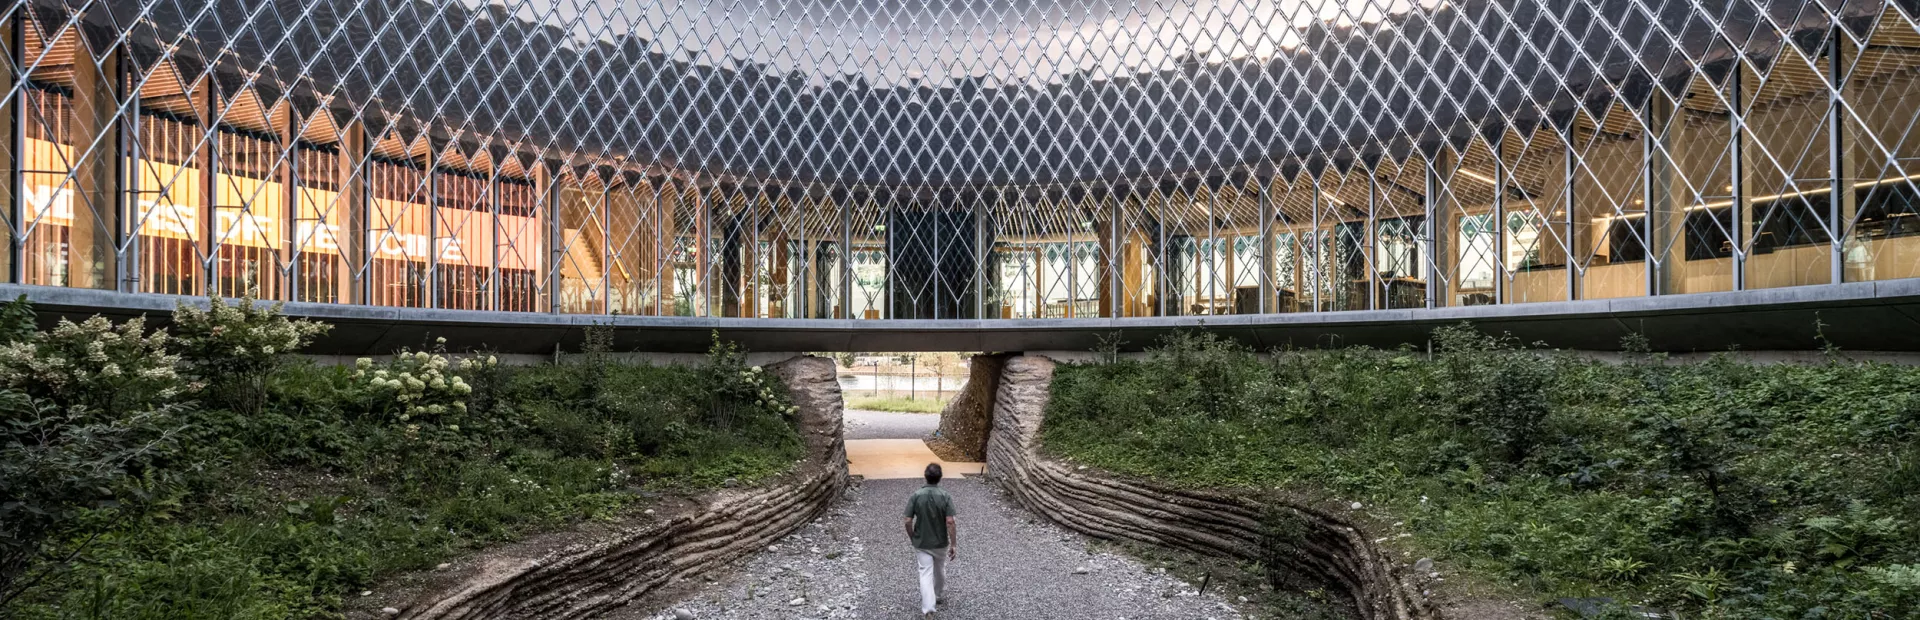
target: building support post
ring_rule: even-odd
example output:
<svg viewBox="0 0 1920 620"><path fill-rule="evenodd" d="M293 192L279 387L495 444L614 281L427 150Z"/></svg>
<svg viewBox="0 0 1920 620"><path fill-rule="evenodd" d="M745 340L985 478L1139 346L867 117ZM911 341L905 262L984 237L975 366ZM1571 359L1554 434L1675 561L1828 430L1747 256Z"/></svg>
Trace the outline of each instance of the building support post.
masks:
<svg viewBox="0 0 1920 620"><path fill-rule="evenodd" d="M33 210L26 196L24 171L30 163L26 148L28 89L24 83L28 78L20 68L25 66L23 55L24 38L22 17L17 13L6 21L10 85L17 94L5 106L10 128L9 195L9 211L12 215L8 247L8 283L25 284L24 256L25 234Z"/></svg>
<svg viewBox="0 0 1920 620"><path fill-rule="evenodd" d="M1508 284L1511 274L1507 264L1507 218L1506 201L1509 180L1504 159L1504 148L1505 132L1500 138L1490 141L1493 158L1494 191L1490 225L1484 233L1492 235L1491 251L1494 274L1493 285L1493 304L1509 303L1510 288Z"/></svg>
<svg viewBox="0 0 1920 620"><path fill-rule="evenodd" d="M1378 259L1378 233L1379 221L1378 214L1379 192L1377 176L1370 167L1367 171L1368 185L1368 203L1367 216L1363 231L1365 244L1365 262L1368 275L1367 310L1380 310L1382 284Z"/></svg>
<svg viewBox="0 0 1920 620"><path fill-rule="evenodd" d="M1321 297L1322 290L1328 288L1330 275L1325 268L1327 244L1321 221L1322 213L1325 208L1323 204L1324 196L1320 176L1316 174L1309 174L1312 184L1313 196L1311 216L1314 231L1311 237L1311 272L1313 311L1318 312L1325 310Z"/></svg>
<svg viewBox="0 0 1920 620"><path fill-rule="evenodd" d="M854 318L852 303L855 282L853 265L854 251L852 232L852 203L858 203L858 193L851 189L833 191L828 200L836 196L840 197L839 209L841 229L841 280L839 290L841 318L849 320Z"/></svg>
<svg viewBox="0 0 1920 620"><path fill-rule="evenodd" d="M1731 169L1728 232L1731 249L1731 263L1732 291L1746 290L1747 245L1748 235L1746 227L1748 205L1746 199L1747 192L1745 170L1745 117L1743 84L1744 64L1736 60L1729 76L1729 112L1731 133L1730 158Z"/></svg>
<svg viewBox="0 0 1920 620"><path fill-rule="evenodd" d="M1644 106L1643 122L1648 135L1642 142L1644 180L1642 184L1643 217L1642 221L1647 297L1673 293L1671 263L1674 235L1676 161L1673 155L1680 142L1677 138L1679 114L1673 101L1657 88L1649 94Z"/></svg>
<svg viewBox="0 0 1920 620"><path fill-rule="evenodd" d="M549 276L549 313L559 313L565 303L566 288L564 272L564 240L563 233L564 229L561 219L563 210L560 206L560 185L562 181L544 161L541 166L548 180L539 198L546 203L549 256L548 272Z"/></svg>
<svg viewBox="0 0 1920 620"><path fill-rule="evenodd" d="M1420 240L1426 247L1426 263L1424 267L1427 283L1424 302L1427 309L1435 308L1444 297L1442 275L1440 268L1441 254L1444 250L1440 232L1439 217L1443 208L1440 204L1441 183L1439 176L1440 154L1437 150L1435 156L1429 159L1425 169L1423 205L1424 217Z"/></svg>
<svg viewBox="0 0 1920 620"><path fill-rule="evenodd" d="M1275 253L1273 227L1275 208L1271 193L1271 179L1256 174L1253 179L1259 186L1257 192L1259 216L1258 234L1258 246L1260 254L1258 285L1258 313L1269 314L1279 312L1273 279L1275 262Z"/></svg>
<svg viewBox="0 0 1920 620"><path fill-rule="evenodd" d="M1836 284L1844 282L1844 238L1847 232L1852 193L1845 174L1846 153L1844 136L1845 128L1842 94L1845 82L1844 75L1845 31L1836 23L1829 32L1828 51L1829 108L1827 114L1830 198L1827 226L1829 234L1830 264L1830 282Z"/></svg>

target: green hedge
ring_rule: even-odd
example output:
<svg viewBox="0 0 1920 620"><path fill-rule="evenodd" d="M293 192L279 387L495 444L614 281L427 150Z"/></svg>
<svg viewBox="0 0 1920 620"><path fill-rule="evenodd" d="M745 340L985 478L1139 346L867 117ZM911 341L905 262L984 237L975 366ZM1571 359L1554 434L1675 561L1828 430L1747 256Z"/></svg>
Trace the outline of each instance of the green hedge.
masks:
<svg viewBox="0 0 1920 620"><path fill-rule="evenodd" d="M1436 331L1437 354L1359 349L1283 352L1265 356L1203 333L1172 336L1146 359L1059 367L1042 437L1045 450L1055 457L1180 485L1284 490L1364 502L1390 546L1437 559L1448 580L1534 597L1551 608L1559 597L1600 597L1684 612L1690 618L1920 618L1920 421L1920 368L1873 363L1751 364L1726 355L1688 365L1641 353L1615 364L1567 353L1525 349L1462 327Z"/></svg>

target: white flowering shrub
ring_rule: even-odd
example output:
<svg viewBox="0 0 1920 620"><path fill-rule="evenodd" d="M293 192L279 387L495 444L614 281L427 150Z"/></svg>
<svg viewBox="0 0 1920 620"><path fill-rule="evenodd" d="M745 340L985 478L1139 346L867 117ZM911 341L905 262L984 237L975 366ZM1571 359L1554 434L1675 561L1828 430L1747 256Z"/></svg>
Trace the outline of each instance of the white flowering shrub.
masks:
<svg viewBox="0 0 1920 620"><path fill-rule="evenodd" d="M797 411L784 384L772 377L761 366L750 366L745 363L745 354L735 344L721 341L716 332L708 353L708 363L702 368L710 397L709 408L709 422L722 428L731 427L741 414L741 409L751 407L759 411L775 412L785 416L793 416Z"/></svg>
<svg viewBox="0 0 1920 620"><path fill-rule="evenodd" d="M280 366L289 355L298 351L329 330L331 325L302 319L290 319L281 313L282 304L262 304L247 296L230 305L218 297L209 297L206 310L183 303L177 307L173 319L171 349L180 356L188 372L208 385L213 399L242 412L253 413L261 409L265 395L262 385L267 374Z"/></svg>
<svg viewBox="0 0 1920 620"><path fill-rule="evenodd" d="M0 346L0 385L66 409L77 408L110 414L158 406L182 399L201 387L180 377L180 357L169 352L169 336L163 329L147 333L144 318L135 318L116 325L104 317L95 316L78 323L63 319L51 331L33 333L18 341Z"/></svg>
<svg viewBox="0 0 1920 620"><path fill-rule="evenodd" d="M378 364L368 358L359 358L352 376L357 385L373 396L376 408L392 417L392 421L411 425L432 424L458 432L458 424L468 411L467 399L473 390L463 377L452 369L450 359L441 351L413 351L404 348L389 361ZM473 360L462 360L462 366L472 369Z"/></svg>

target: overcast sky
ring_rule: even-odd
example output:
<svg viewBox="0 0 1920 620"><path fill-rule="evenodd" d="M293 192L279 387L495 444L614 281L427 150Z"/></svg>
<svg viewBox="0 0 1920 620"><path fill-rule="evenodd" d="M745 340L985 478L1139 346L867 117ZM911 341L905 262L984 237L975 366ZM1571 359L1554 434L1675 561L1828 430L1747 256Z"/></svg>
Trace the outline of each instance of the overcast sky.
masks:
<svg viewBox="0 0 1920 620"><path fill-rule="evenodd" d="M802 70L816 85L836 75L861 75L876 85L903 84L915 78L938 86L969 75L999 83L1042 83L1082 69L1097 77L1168 68L1176 58L1198 51L1215 58L1267 56L1295 42L1294 27L1314 21L1371 22L1416 6L1411 0L1174 0L1140 3L1093 0L957 0L953 2L796 0L764 2L709 0L460 0L471 5L497 4L523 19L561 26L582 41L632 35L651 40L654 50L683 57L696 50L707 63L761 63L781 72Z"/></svg>

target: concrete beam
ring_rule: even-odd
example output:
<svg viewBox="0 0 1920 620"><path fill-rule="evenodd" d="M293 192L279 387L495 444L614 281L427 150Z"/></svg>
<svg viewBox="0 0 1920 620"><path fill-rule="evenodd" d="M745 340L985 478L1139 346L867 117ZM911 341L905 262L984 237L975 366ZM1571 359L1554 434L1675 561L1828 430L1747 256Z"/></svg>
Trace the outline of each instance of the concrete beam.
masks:
<svg viewBox="0 0 1920 620"><path fill-rule="evenodd" d="M1424 347L1431 329L1467 321L1486 331L1508 332L1526 342L1571 349L1614 350L1628 333L1645 333L1656 349L1676 352L1817 349L1816 320L1824 325L1826 339L1846 351L1920 351L1920 278L1687 295L1444 308L1289 314L1071 319L905 320L779 319L589 315L450 310L307 303L287 303L287 314L331 322L336 328L310 351L317 354L359 355L388 353L402 346L418 347L442 336L454 350L490 349L505 353L548 354L579 349L585 326L609 326L615 329L614 350L671 353L704 351L713 331L754 351L1057 351L1094 349L1102 338L1119 331L1127 349L1142 349L1177 329L1204 329L1263 349L1343 346ZM28 296L46 321L100 314L119 319L146 314L162 325L178 302L205 304L200 298L0 283L0 297Z"/></svg>

